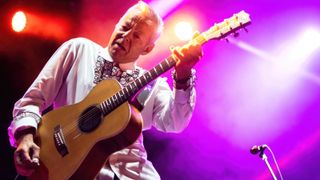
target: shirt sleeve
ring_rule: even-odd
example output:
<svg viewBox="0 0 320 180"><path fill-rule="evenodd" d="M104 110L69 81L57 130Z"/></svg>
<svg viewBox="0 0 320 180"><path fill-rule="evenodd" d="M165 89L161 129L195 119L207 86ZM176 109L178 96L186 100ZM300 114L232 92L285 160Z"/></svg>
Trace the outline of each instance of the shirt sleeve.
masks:
<svg viewBox="0 0 320 180"><path fill-rule="evenodd" d="M76 39L74 39L66 42L59 47L55 53L54 53L41 71L39 75L28 89L21 99L16 102L13 109L13 119L8 129L9 140L11 145L15 147L16 143L14 136L17 130L20 130L31 127L37 129L37 126L40 121L41 117L41 112L52 104L61 86L61 85L67 74L68 70L71 66L75 57L76 47L75 43Z"/></svg>
<svg viewBox="0 0 320 180"><path fill-rule="evenodd" d="M184 130L188 125L192 116L194 110L196 99L196 93L194 85L195 75L195 71L193 70L192 76L190 79L189 86L186 90L178 89L173 88L173 92L170 88L167 82L163 80L159 83L155 98L154 104L153 115L153 126L157 128L158 130L166 132L180 132Z"/></svg>

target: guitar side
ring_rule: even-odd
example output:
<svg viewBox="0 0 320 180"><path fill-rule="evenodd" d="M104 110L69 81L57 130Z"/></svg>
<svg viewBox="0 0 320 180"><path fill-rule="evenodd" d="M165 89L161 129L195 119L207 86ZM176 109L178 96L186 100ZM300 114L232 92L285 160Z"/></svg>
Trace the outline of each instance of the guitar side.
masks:
<svg viewBox="0 0 320 180"><path fill-rule="evenodd" d="M43 116L42 120L39 126L36 141L40 147L40 165L28 179L34 180L37 179L93 179L102 167L109 155L133 143L141 133L142 129L142 119L138 111L127 102L124 103L104 117L102 121L97 128L90 132L82 132L78 127L78 120L83 111L90 106L100 104L103 100L108 98L121 89L119 83L115 80L104 80L94 87L84 100L76 104L59 108L52 111ZM62 136L67 148L62 151L58 149L54 136L57 130L57 126L61 128Z"/></svg>

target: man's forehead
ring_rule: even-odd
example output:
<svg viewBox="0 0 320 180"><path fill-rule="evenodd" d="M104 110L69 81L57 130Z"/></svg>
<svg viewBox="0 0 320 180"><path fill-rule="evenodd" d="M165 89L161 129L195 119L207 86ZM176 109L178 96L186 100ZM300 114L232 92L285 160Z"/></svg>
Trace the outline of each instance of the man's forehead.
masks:
<svg viewBox="0 0 320 180"><path fill-rule="evenodd" d="M138 22L142 21L146 21L147 19L146 15L144 15L144 14L140 12L141 13L136 12L138 13L129 13L125 14L125 17L124 15L123 20L127 21Z"/></svg>
<svg viewBox="0 0 320 180"><path fill-rule="evenodd" d="M156 23L155 23L150 19L142 15L140 15L136 14L131 16L129 15L128 15L122 18L120 22L120 24L131 23L136 23L140 25L140 24L155 27Z"/></svg>

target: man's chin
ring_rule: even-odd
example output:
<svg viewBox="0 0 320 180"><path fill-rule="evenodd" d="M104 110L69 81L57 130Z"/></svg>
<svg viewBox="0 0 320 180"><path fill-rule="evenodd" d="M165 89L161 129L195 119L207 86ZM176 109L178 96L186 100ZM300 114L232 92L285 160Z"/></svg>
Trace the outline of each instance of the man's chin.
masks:
<svg viewBox="0 0 320 180"><path fill-rule="evenodd" d="M116 60L123 59L124 58L123 53L122 53L117 50L111 50L110 55L111 56L113 60L118 61Z"/></svg>

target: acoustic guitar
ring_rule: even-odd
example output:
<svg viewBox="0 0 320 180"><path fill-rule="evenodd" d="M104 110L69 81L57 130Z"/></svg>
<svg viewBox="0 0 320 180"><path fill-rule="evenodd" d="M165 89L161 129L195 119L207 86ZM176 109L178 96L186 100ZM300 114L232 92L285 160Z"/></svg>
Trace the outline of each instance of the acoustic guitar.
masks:
<svg viewBox="0 0 320 180"><path fill-rule="evenodd" d="M177 62L176 58L172 55L133 81L123 88L116 80L104 80L97 84L90 92L83 101L76 104L58 108L49 112L43 116L38 129L35 140L40 148L40 165L36 168L34 173L28 178L32 180L39 179L43 180L48 179L52 180L75 179L94 179L97 174L105 163L109 155L130 145L136 141L142 130L142 119L138 110L128 102L139 90L159 76L173 67ZM212 39L220 39L225 37L231 33L236 33L237 30L244 27L250 23L249 13L242 11L220 23L216 24L189 42L201 45Z"/></svg>

